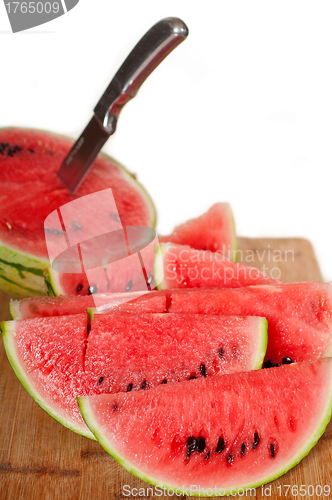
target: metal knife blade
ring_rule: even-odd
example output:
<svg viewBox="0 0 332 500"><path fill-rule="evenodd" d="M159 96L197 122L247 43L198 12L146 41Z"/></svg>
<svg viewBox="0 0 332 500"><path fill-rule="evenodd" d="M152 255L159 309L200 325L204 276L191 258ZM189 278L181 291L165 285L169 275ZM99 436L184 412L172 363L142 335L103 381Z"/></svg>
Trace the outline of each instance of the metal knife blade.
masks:
<svg viewBox="0 0 332 500"><path fill-rule="evenodd" d="M58 172L58 175L71 192L74 193L84 178L99 152L108 139L110 135L100 124L94 115L89 123L67 155Z"/></svg>
<svg viewBox="0 0 332 500"><path fill-rule="evenodd" d="M188 28L179 18L165 18L157 23L147 32L133 49L118 71L95 107L93 117L62 163L58 172L59 176L70 191L74 194L81 183L102 147L108 139L115 132L119 114L124 105L136 95L141 85L152 72L172 50L180 44L188 35Z"/></svg>

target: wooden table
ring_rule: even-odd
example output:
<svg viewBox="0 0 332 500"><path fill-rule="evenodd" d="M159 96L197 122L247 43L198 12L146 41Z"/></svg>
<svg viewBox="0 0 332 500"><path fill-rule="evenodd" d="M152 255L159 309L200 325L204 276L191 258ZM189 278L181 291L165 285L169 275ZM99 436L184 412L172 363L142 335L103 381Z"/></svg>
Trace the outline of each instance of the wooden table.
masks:
<svg viewBox="0 0 332 500"><path fill-rule="evenodd" d="M156 499L173 497L152 495L147 492L148 484L134 477L121 467L103 450L99 444L76 434L63 427L44 412L23 389L10 366L5 354L2 342L0 340L0 500L44 500L48 499L71 500L109 500L131 498L143 498ZM265 269L276 277L279 272L282 280L293 281L321 280L320 272L311 244L304 239L261 239L239 238L240 260L260 268L265 265ZM305 485L307 490L309 486L332 485L332 448L331 443L332 427L331 422L317 445L301 463L281 478L264 487L264 494L259 487L251 498L259 499L266 498L277 499L310 498L315 500L319 498L332 498L332 493L328 496L316 494L299 497L290 490L286 496L286 485L297 486ZM9 297L0 292L0 320L9 319L8 306ZM140 490L134 491L137 495L126 496L123 488L126 484L133 488L145 488L146 495L138 496ZM244 495L231 497L237 499L250 497Z"/></svg>

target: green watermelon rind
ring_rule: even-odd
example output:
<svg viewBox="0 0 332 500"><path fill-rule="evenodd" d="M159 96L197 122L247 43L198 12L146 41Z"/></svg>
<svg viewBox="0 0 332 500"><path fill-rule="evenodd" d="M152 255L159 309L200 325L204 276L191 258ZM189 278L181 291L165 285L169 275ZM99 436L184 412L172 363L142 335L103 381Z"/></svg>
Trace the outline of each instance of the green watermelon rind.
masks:
<svg viewBox="0 0 332 500"><path fill-rule="evenodd" d="M165 283L164 281L164 277L163 256L165 255L166 251L165 249L167 245L171 245L171 243L160 243L156 249L155 259L154 264L154 273L155 281L157 285L157 289L160 290L166 289L168 288Z"/></svg>
<svg viewBox="0 0 332 500"><path fill-rule="evenodd" d="M3 276L0 271L1 286L0 289L7 293L21 297L26 297L36 295L44 295L46 291L45 284L50 294L58 295L62 294L61 287L56 288L53 276L51 274L47 284L42 275L43 271L50 268L50 263L47 259L39 258L31 254L27 254L0 241L0 263L2 259L7 265L15 268L19 267L20 272L26 274L27 286L25 286L18 279L18 282L8 279L8 276ZM120 163L104 153L99 154L119 167L125 180L135 187L145 200L146 204L149 208L151 223L150 227L155 228L157 219L157 212L151 197L142 184L136 180L135 176L129 172L129 170ZM49 133L55 136L73 141L73 139L65 135L47 131L30 128L25 128L28 130L43 133ZM40 283L34 288L29 285L29 272L36 280L36 276L40 277ZM2 127L0 131L17 129L19 127Z"/></svg>
<svg viewBox="0 0 332 500"><path fill-rule="evenodd" d="M16 321L8 321L0 323L0 328L2 333L3 341L7 357L18 379L27 392L42 409L54 419L58 422L74 432L90 439L95 440L95 436L87 429L78 426L70 422L57 412L40 394L31 382L18 357L16 351L14 339L16 335L15 326Z"/></svg>
<svg viewBox="0 0 332 500"><path fill-rule="evenodd" d="M130 463L125 457L118 453L104 436L100 426L95 418L89 402L89 395L77 398L79 408L83 418L89 428L103 448L122 466L128 471L135 476L154 486L158 486L167 490L182 491L182 486L163 483L153 477L141 472L140 469ZM332 362L329 367L331 371L329 396L325 408L317 425L316 430L306 444L300 450L293 459L276 472L256 482L234 486L225 491L225 495L234 495L234 492L247 488L257 488L274 480L282 476L295 466L308 454L318 441L323 434L331 418L332 410ZM191 496L200 496L195 492L191 492ZM222 489L223 485L219 485L216 490ZM215 484L210 486L214 491Z"/></svg>
<svg viewBox="0 0 332 500"><path fill-rule="evenodd" d="M266 353L268 341L268 322L265 317L261 317L259 322L259 326L257 335L260 340L260 342L257 348L256 354L256 358L252 359L252 370L257 370L262 368L264 360Z"/></svg>
<svg viewBox="0 0 332 500"><path fill-rule="evenodd" d="M41 295L45 294L45 286L43 278L43 269L50 263L46 260L40 260L34 256L28 253L24 254L11 246L0 242L0 268L2 264L11 269L10 273L6 272L2 273L0 269L0 279L6 282L1 284L1 289L7 293L20 297L24 297L36 295Z"/></svg>
<svg viewBox="0 0 332 500"><path fill-rule="evenodd" d="M238 261L238 242L236 232L235 221L233 213L231 207L230 208L230 217L232 225L233 231L233 248L231 249L232 255L233 256L231 260L233 260L236 264Z"/></svg>

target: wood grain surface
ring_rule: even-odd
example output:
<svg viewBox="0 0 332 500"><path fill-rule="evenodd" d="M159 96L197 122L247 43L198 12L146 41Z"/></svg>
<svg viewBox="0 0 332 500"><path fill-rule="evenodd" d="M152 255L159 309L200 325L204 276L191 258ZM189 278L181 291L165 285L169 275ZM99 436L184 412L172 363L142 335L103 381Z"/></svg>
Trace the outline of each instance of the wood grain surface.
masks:
<svg viewBox="0 0 332 500"><path fill-rule="evenodd" d="M32 399L22 387L10 366L5 354L2 342L0 340L0 500L44 500L48 499L65 500L110 500L130 498L192 498L187 496L178 497L158 496L149 485L133 476L115 462L103 449L99 444L82 437L63 427L44 412ZM263 239L239 238L240 260L260 268L264 266L267 271L276 277L279 273L282 280L293 281L321 280L319 268L311 244L304 239ZM279 479L261 488L257 488L255 494L229 497L233 498L278 499L309 498L332 498L332 493L327 496L320 494L319 486L331 485L332 465L332 427L330 422L325 433L316 446L302 462ZM9 297L0 292L0 320L9 319L8 305ZM303 485L306 489L306 495L296 494L294 487ZM136 488L130 496L126 495L125 485ZM286 495L287 485L291 486Z"/></svg>

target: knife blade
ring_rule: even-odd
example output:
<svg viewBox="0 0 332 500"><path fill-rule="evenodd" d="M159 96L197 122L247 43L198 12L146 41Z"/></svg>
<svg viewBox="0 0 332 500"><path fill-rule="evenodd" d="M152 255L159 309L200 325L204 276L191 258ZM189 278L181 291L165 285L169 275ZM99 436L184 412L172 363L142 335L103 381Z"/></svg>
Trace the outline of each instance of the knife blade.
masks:
<svg viewBox="0 0 332 500"><path fill-rule="evenodd" d="M63 161L58 171L58 175L70 191L74 194L88 172L99 152L110 136L115 132L119 114L124 105L136 95L140 87L147 78L169 53L177 47L188 36L188 29L184 22L177 18L165 18L154 25L141 39L128 56L112 80L94 109L94 115Z"/></svg>

